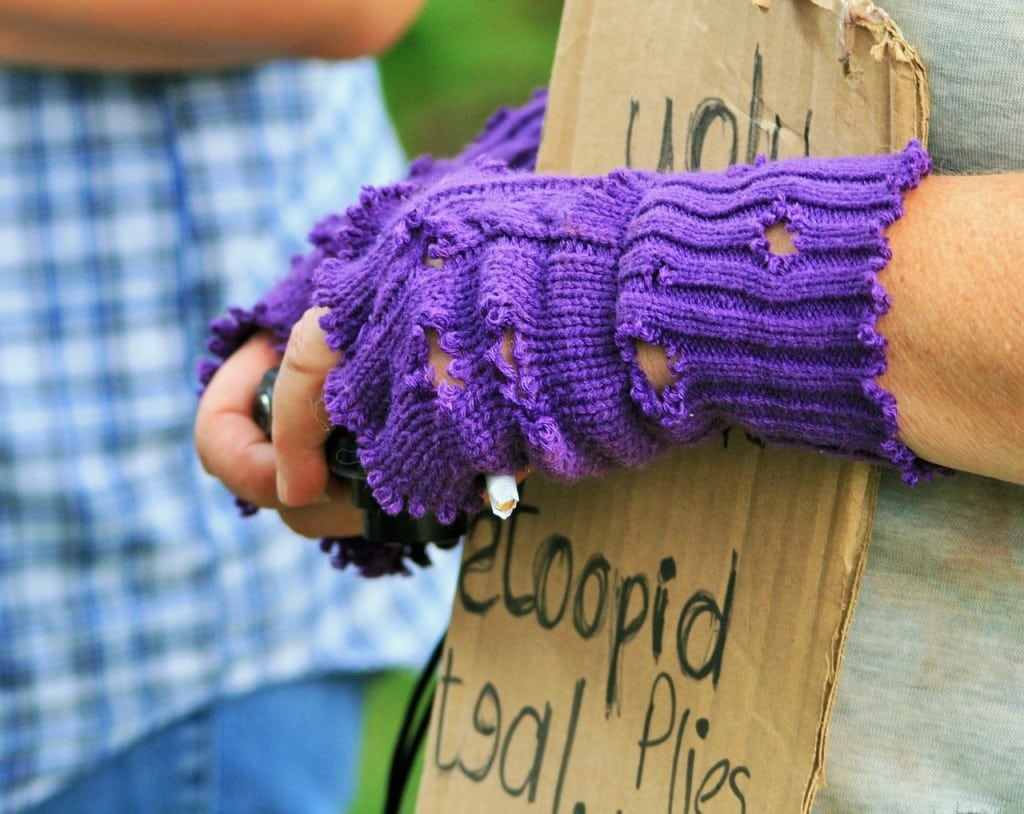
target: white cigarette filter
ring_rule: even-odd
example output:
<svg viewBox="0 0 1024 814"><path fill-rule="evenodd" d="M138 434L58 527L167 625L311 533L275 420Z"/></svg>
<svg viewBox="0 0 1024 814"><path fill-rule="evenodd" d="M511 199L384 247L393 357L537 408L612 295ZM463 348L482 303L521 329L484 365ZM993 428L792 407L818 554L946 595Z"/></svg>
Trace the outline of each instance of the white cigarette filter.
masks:
<svg viewBox="0 0 1024 814"><path fill-rule="evenodd" d="M485 478L487 494L493 514L502 519L507 519L518 505L519 497L517 482L514 475L506 474L487 474Z"/></svg>

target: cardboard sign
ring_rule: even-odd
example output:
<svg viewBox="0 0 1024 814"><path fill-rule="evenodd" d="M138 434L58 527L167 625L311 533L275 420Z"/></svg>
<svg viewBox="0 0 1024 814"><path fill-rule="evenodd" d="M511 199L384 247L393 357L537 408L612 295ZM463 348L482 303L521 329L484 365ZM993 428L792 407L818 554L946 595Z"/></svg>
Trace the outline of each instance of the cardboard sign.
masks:
<svg viewBox="0 0 1024 814"><path fill-rule="evenodd" d="M872 3L817 0L682 0L615 3L610 0L569 0L565 6L551 85L551 98L539 163L540 169L585 174L603 172L622 165L666 170L722 169L733 163L750 163L758 156L879 154L898 151L912 138L927 139L928 96L924 65L887 15ZM848 25L840 25L837 10L854 17ZM867 6L864 17L855 10Z"/></svg>
<svg viewBox="0 0 1024 814"><path fill-rule="evenodd" d="M871 467L804 452L763 449L734 431L719 442L674 454L641 471L623 472L569 486L531 477L518 510L508 522L479 516L467 540L453 620L441 664L418 801L419 812L686 812L807 812L822 778L829 713L866 552L878 479ZM832 10L810 0L699 0L569 0L563 17L541 160L543 169L590 173L628 164L668 170L710 169L757 156L888 152L924 134L927 92L919 62L888 19L876 17L845 31Z"/></svg>

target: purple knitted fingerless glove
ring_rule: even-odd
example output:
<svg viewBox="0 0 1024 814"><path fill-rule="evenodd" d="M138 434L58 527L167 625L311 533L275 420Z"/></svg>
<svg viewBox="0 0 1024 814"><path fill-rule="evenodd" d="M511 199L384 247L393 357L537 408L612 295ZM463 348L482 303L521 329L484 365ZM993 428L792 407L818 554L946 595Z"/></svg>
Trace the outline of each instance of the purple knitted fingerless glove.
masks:
<svg viewBox="0 0 1024 814"><path fill-rule="evenodd" d="M282 352L294 324L313 303L313 271L327 259L351 255L350 235L364 230L353 225L346 214L331 214L315 225L309 236L311 251L292 259L290 272L251 308L233 307L210 323L210 337L206 345L214 358L201 360L197 368L201 393L224 361L257 331L268 330ZM424 155L412 162L407 182L425 189L446 175L487 159L501 161L511 169L530 172L535 166L547 100L547 89L538 89L526 104L516 108L501 108L489 120L480 134L456 157L442 161ZM366 576L408 572L407 562L426 566L431 562L422 543L383 546L358 537L324 539L320 545L338 568L353 566ZM252 515L258 507L237 497L235 502L243 515ZM373 198L377 193L368 189L364 195Z"/></svg>
<svg viewBox="0 0 1024 814"><path fill-rule="evenodd" d="M356 432L373 495L387 511L434 512L445 521L461 509L479 509L483 473L538 468L555 477L577 478L644 463L675 446L695 444L733 425L766 442L805 447L897 467L911 483L930 468L897 440L895 402L874 380L885 368L885 343L874 327L889 302L876 277L890 258L883 230L902 214L902 192L918 183L931 164L922 148L914 142L897 155L846 159L795 159L734 168L726 172L667 175L622 169L602 178L568 178L516 173L489 162L446 175L426 189L414 182L367 193L347 215L347 249L323 260L315 272L315 302L331 308L322 324L344 360L328 377L324 398L333 421ZM659 393L647 380L634 359L637 340L664 347L675 382ZM433 335L452 360L447 371L457 384L436 384L427 349ZM765 230L780 222L792 232L795 254L775 255Z"/></svg>

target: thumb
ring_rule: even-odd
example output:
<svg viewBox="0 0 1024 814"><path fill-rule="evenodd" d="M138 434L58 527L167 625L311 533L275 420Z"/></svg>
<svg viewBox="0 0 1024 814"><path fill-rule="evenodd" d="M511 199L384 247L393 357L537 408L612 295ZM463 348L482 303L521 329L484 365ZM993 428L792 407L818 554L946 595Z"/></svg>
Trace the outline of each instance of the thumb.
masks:
<svg viewBox="0 0 1024 814"><path fill-rule="evenodd" d="M301 506L315 502L326 493L329 477L323 445L332 428L323 403L323 386L328 373L339 361L340 354L329 348L319 322L326 309L314 308L306 311L293 328L288 341L274 388L271 431L276 457L278 498L288 506Z"/></svg>

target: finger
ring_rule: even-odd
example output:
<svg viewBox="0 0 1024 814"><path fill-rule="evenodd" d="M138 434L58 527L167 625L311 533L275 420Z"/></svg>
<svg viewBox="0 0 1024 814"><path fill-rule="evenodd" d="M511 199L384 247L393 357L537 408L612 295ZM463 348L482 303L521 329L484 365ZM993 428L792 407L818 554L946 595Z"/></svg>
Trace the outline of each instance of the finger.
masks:
<svg viewBox="0 0 1024 814"><path fill-rule="evenodd" d="M260 333L251 338L224 362L210 381L199 402L195 420L193 438L200 461L205 471L221 480L229 490L241 498L257 506L274 507L278 505L276 486L274 450L253 418L254 394L265 371L278 363L278 355L273 348L273 340L268 334Z"/></svg>
<svg viewBox="0 0 1024 814"><path fill-rule="evenodd" d="M323 401L323 388L327 374L337 363L340 355L328 347L318 319L327 309L309 309L293 327L275 384L272 413L272 433L277 466L277 496L287 506L303 506L323 499L329 480L323 445L331 429Z"/></svg>
<svg viewBox="0 0 1024 814"><path fill-rule="evenodd" d="M279 511L282 520L296 533L309 538L340 537L360 535L363 531L363 512L354 505L351 498L350 482L338 479L330 479L327 488L328 500L296 508L286 507Z"/></svg>

